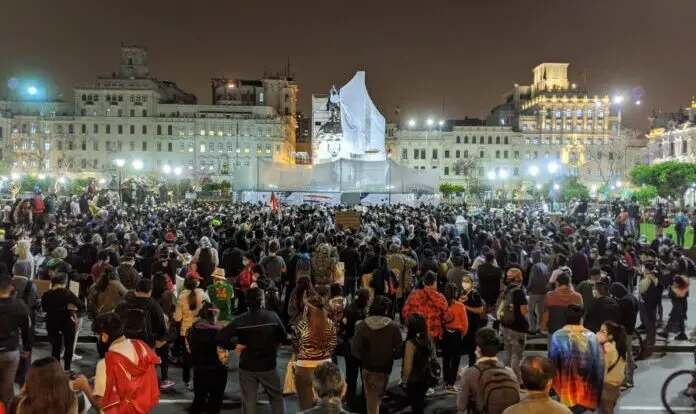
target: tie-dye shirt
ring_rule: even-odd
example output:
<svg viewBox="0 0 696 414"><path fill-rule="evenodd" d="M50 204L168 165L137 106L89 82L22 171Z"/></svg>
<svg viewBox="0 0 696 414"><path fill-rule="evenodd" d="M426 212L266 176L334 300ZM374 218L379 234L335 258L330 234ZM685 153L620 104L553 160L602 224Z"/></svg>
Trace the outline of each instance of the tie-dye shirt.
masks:
<svg viewBox="0 0 696 414"><path fill-rule="evenodd" d="M582 406L590 410L595 410L599 407L604 379L604 360L600 345L594 333L578 325L567 325L553 334L548 356L556 365L557 371L553 381L553 387L560 398L560 402L569 407Z"/></svg>

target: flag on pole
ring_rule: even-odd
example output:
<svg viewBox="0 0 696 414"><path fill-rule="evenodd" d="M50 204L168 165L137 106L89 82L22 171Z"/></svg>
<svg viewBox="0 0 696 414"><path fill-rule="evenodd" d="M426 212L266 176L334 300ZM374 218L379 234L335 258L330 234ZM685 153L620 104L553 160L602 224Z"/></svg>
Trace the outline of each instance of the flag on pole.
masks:
<svg viewBox="0 0 696 414"><path fill-rule="evenodd" d="M271 205L271 209L274 211L279 211L278 199L277 198L274 192L272 192L270 200Z"/></svg>

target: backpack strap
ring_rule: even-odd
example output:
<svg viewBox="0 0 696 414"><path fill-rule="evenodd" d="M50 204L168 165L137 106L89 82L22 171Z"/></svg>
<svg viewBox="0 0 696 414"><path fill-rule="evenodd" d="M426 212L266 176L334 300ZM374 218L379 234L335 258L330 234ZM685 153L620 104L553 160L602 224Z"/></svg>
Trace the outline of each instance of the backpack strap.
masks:
<svg viewBox="0 0 696 414"><path fill-rule="evenodd" d="M612 363L612 365L608 367L607 373L611 372L618 364L621 358L620 356L618 357L617 357L616 361Z"/></svg>

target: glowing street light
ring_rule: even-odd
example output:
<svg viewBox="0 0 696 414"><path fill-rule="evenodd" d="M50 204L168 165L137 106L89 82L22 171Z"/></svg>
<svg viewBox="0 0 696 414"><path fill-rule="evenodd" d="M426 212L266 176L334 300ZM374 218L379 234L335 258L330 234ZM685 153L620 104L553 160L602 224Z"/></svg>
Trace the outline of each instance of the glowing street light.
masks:
<svg viewBox="0 0 696 414"><path fill-rule="evenodd" d="M554 174L558 171L559 167L559 165L553 162L551 163L549 163L547 167L549 172L549 173Z"/></svg>
<svg viewBox="0 0 696 414"><path fill-rule="evenodd" d="M624 185L623 184L621 181L617 181L616 183L616 187L619 188L620 188Z"/></svg>
<svg viewBox="0 0 696 414"><path fill-rule="evenodd" d="M503 180L507 178L508 177L508 173L507 170L503 169L501 169L498 175L501 180Z"/></svg>
<svg viewBox="0 0 696 414"><path fill-rule="evenodd" d="M6 176L3 176L2 175L1 180L6 182L7 181L10 179Z"/></svg>
<svg viewBox="0 0 696 414"><path fill-rule="evenodd" d="M125 163L125 160L123 159L116 159L113 161L116 166L120 168L124 167Z"/></svg>
<svg viewBox="0 0 696 414"><path fill-rule="evenodd" d="M175 175L180 176L182 173L182 168L180 167L175 167L173 170Z"/></svg>
<svg viewBox="0 0 696 414"><path fill-rule="evenodd" d="M640 100L636 100L635 103L636 106L640 106L642 103L642 101Z"/></svg>
<svg viewBox="0 0 696 414"><path fill-rule="evenodd" d="M143 162L140 160L134 160L132 163L133 168L136 170L141 170L143 167Z"/></svg>
<svg viewBox="0 0 696 414"><path fill-rule="evenodd" d="M12 172L11 177L14 180L18 180L21 176L21 174L19 173L13 173Z"/></svg>
<svg viewBox="0 0 696 414"><path fill-rule="evenodd" d="M542 184L536 184L536 188L537 190L541 190L543 188Z"/></svg>
<svg viewBox="0 0 696 414"><path fill-rule="evenodd" d="M104 178L100 178L99 180L99 184L103 185L104 184L106 183L106 179Z"/></svg>
<svg viewBox="0 0 696 414"><path fill-rule="evenodd" d="M444 126L445 122L444 120L441 120L438 122L439 126Z"/></svg>
<svg viewBox="0 0 696 414"><path fill-rule="evenodd" d="M168 165L164 165L162 169L163 173L166 174L170 174L172 170L172 167Z"/></svg>
<svg viewBox="0 0 696 414"><path fill-rule="evenodd" d="M416 121L414 119L410 119L408 122L408 126L412 128L416 126Z"/></svg>
<svg viewBox="0 0 696 414"><path fill-rule="evenodd" d="M616 104L618 105L623 103L624 102L624 98L623 95L615 95L612 100L614 104Z"/></svg>
<svg viewBox="0 0 696 414"><path fill-rule="evenodd" d="M555 185L554 183L554 190L558 190L560 189L560 185L556 183Z"/></svg>
<svg viewBox="0 0 696 414"><path fill-rule="evenodd" d="M65 184L67 182L67 178L63 176L59 178L58 182L61 184Z"/></svg>
<svg viewBox="0 0 696 414"><path fill-rule="evenodd" d="M427 126L431 127L432 126L434 125L434 120L432 118L428 118L426 122Z"/></svg>
<svg viewBox="0 0 696 414"><path fill-rule="evenodd" d="M40 180L44 180L46 177L46 175L42 173L40 174L38 174L37 178Z"/></svg>
<svg viewBox="0 0 696 414"><path fill-rule="evenodd" d="M493 180L497 179L496 178L496 173L493 171L489 171L487 175L488 179Z"/></svg>
<svg viewBox="0 0 696 414"><path fill-rule="evenodd" d="M32 96L34 96L38 94L38 89L34 86L29 86L27 90L28 94Z"/></svg>
<svg viewBox="0 0 696 414"><path fill-rule="evenodd" d="M529 169L529 174L534 177L536 177L539 173L539 168L536 166L531 166Z"/></svg>

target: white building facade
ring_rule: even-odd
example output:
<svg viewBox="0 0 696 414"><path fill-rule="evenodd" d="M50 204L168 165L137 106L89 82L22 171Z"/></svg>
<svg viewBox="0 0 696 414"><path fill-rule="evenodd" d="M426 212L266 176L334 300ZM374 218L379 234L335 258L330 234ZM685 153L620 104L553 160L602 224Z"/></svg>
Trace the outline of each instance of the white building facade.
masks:
<svg viewBox="0 0 696 414"><path fill-rule="evenodd" d="M280 163L292 163L295 145L295 117L298 87L291 79L279 77L254 81L213 79L213 105L197 105L195 97L183 91L174 83L151 78L147 65L147 51L140 47L122 47L119 71L110 77L98 78L96 83L75 87L73 103L33 101L0 101L0 139L2 143L2 162L14 173L38 173L66 175L111 176L118 168L116 160L123 160L124 177L143 174L161 175L163 171L179 171L181 176L189 178L207 176L232 180L237 169L248 167L253 159L258 157Z"/></svg>

